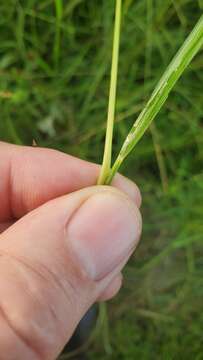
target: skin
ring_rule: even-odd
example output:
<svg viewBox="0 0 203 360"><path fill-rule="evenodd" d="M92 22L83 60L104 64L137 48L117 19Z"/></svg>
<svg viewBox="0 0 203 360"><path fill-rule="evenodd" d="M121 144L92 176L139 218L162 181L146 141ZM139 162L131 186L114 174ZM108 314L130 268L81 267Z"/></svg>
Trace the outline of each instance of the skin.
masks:
<svg viewBox="0 0 203 360"><path fill-rule="evenodd" d="M12 145L0 142L0 286L0 352L6 360L18 359L51 360L56 358L72 335L76 326L89 307L97 301L109 300L118 293L122 284L122 270L137 245L141 232L141 218L139 210L141 203L141 197L138 187L132 182L120 175L116 176L112 187L102 186L95 186L100 168L96 165L53 150Z"/></svg>

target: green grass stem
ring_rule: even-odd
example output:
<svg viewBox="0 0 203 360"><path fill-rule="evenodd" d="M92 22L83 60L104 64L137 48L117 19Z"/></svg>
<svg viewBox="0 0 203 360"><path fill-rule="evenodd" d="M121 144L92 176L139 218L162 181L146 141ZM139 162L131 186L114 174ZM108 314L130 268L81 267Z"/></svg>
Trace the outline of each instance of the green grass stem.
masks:
<svg viewBox="0 0 203 360"><path fill-rule="evenodd" d="M110 89L109 100L108 113L107 124L106 137L104 153L103 162L101 172L98 180L98 184L103 184L111 168L112 148L113 131L114 125L115 109L116 101L117 79L118 71L119 51L120 39L121 17L122 0L116 0L115 19L114 35L113 48L112 61L111 76Z"/></svg>
<svg viewBox="0 0 203 360"><path fill-rule="evenodd" d="M56 18L56 25L54 45L53 53L54 63L54 64L57 69L59 60L60 54L60 50L61 32L61 23L63 12L63 0L55 0Z"/></svg>

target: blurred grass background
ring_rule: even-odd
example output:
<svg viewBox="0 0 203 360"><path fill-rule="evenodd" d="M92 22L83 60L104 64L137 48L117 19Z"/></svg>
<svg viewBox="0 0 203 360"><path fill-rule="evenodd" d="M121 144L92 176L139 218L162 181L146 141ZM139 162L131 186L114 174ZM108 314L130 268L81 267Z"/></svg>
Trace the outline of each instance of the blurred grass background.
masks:
<svg viewBox="0 0 203 360"><path fill-rule="evenodd" d="M122 172L138 183L143 194L143 205L144 231L141 244L126 269L124 287L119 296L109 304L109 331L104 331L96 338L88 352L88 359L203 359L203 309L202 305L203 287L203 262L202 249L203 227L203 100L203 56L200 52L179 82L154 124L124 164ZM76 0L8 0L0 2L0 139L14 143L31 145L34 138L39 146L49 146L95 162L101 162L103 149L110 69L114 0ZM202 13L203 0L124 0L117 113L114 141L114 155L117 153L129 129L160 76L179 47ZM111 349L107 346L110 341Z"/></svg>

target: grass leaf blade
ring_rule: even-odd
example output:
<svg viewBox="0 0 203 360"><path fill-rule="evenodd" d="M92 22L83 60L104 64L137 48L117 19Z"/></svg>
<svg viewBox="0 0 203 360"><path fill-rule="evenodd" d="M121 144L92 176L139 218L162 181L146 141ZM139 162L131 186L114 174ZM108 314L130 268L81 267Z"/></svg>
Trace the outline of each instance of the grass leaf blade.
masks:
<svg viewBox="0 0 203 360"><path fill-rule="evenodd" d="M107 184L111 183L114 176L120 167L123 161L141 138L153 120L160 110L167 99L169 94L178 80L181 76L184 71L190 63L199 50L203 44L203 15L202 15L192 31L170 64L159 82L152 95L150 99L134 124L129 133L114 164L111 170L110 175L106 177L105 182Z"/></svg>

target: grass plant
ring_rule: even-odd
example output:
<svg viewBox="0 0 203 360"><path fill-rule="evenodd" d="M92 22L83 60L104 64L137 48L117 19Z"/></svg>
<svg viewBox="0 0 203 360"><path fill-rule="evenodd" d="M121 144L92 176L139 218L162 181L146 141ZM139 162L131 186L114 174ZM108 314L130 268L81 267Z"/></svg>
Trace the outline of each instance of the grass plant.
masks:
<svg viewBox="0 0 203 360"><path fill-rule="evenodd" d="M116 54L116 61L113 61L112 69L111 88L113 91L113 96L110 92L109 115L107 123L106 142L103 165L99 183L110 184L113 178L120 167L124 160L132 150L141 138L164 104L174 86L203 44L203 15L202 15L192 31L164 73L146 105L137 119L126 138L126 139L111 170L111 159L113 132L113 127L115 108L115 90L117 81L116 77L117 73L117 62L118 54ZM118 50L118 44L119 38L117 29L114 41L114 46ZM116 20L120 16L120 13L116 13ZM117 1L117 6L121 6L120 1Z"/></svg>

